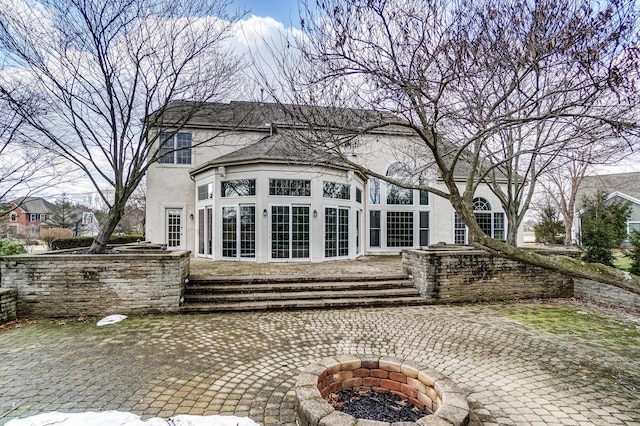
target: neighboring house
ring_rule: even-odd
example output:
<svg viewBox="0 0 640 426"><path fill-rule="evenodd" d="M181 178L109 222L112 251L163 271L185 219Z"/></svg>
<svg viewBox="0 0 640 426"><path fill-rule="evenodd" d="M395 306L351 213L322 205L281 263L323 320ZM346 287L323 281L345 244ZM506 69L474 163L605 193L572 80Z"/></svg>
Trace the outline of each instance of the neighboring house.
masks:
<svg viewBox="0 0 640 426"><path fill-rule="evenodd" d="M73 220L74 224L73 229L73 236L96 236L99 231L99 224L93 212L82 209L73 209L70 214L70 216Z"/></svg>
<svg viewBox="0 0 640 426"><path fill-rule="evenodd" d="M576 197L576 211L573 229L573 237L575 241L580 241L580 216L582 212L583 199L591 197L599 191L603 191L606 195L606 199L607 203L621 202L629 202L631 209L631 215L627 222L627 233L630 233L633 229L640 231L640 172L635 173L629 173L613 174L593 176L586 176L583 180L578 190Z"/></svg>
<svg viewBox="0 0 640 426"><path fill-rule="evenodd" d="M26 197L9 202L10 205L7 225L10 233L15 236L20 236L28 238L37 238L40 234L41 225L46 227L46 223L55 208L54 204L42 198L36 197Z"/></svg>
<svg viewBox="0 0 640 426"><path fill-rule="evenodd" d="M339 159L310 148L301 139L318 137L320 130L331 133L330 129L319 126L305 130L302 122L286 116L276 104L241 102L207 104L178 132L169 133L172 123L185 121L181 112L190 103L177 101L161 118L165 126L161 138L166 155L148 169L147 180L146 238L152 242L166 244L169 249L190 249L195 256L217 260L238 260L259 262L290 261L308 261L317 262L340 259L353 259L365 254L391 254L407 248L417 248L434 243L466 244L468 236L467 229L447 200L424 191L402 189L374 178L369 179ZM398 146L416 144L415 137L400 128L384 128L364 135L349 145L350 158L382 175L419 181L444 190L435 168L428 165L428 159L410 155L400 158ZM481 185L474 201L479 223L487 233L497 238L505 238L507 222L499 201L486 185ZM366 111L299 106L306 113L326 113L355 127L366 125ZM221 132L221 136L206 142L208 138Z"/></svg>

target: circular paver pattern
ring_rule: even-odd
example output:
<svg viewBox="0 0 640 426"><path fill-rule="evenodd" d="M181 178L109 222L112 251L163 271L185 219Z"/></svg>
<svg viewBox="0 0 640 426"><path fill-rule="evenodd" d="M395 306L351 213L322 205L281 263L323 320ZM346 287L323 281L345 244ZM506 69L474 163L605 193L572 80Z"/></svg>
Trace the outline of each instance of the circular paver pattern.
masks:
<svg viewBox="0 0 640 426"><path fill-rule="evenodd" d="M430 366L453 379L466 394L471 407L470 425L640 425L640 366L637 346L627 353L592 344L588 340L567 339L528 327L502 314L517 305L503 305L433 306L319 311L241 313L130 318L114 325L97 328L93 322L66 321L65 326L49 319L0 333L0 425L13 418L49 411L89 411L112 410L128 411L147 417L179 414L248 416L262 424L295 425L294 388L300 367L317 358L342 354L392 356Z"/></svg>

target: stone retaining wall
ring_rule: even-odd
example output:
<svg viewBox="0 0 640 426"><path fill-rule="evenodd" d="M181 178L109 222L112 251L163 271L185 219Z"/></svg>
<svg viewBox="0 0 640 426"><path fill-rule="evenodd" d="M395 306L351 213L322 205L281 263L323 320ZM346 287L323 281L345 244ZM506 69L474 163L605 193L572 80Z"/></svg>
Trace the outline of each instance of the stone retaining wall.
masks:
<svg viewBox="0 0 640 426"><path fill-rule="evenodd" d="M473 248L460 246L448 246L421 250L403 250L403 266L406 272L413 275L414 283L423 297L434 303L449 303L537 298L547 298L570 297L574 295L572 278L562 274L490 254Z"/></svg>
<svg viewBox="0 0 640 426"><path fill-rule="evenodd" d="M189 251L159 252L153 253L87 255L55 254L6 256L0 259L0 287L17 289L17 317L52 317L101 316L113 314L138 314L160 312L174 312L178 310L180 298L184 291L185 279L189 273Z"/></svg>
<svg viewBox="0 0 640 426"><path fill-rule="evenodd" d="M0 324L3 324L17 319L16 311L16 297L17 293L16 289L12 288L0 288Z"/></svg>
<svg viewBox="0 0 640 426"><path fill-rule="evenodd" d="M616 306L635 311L640 313L640 295L615 286L585 279L574 278L574 296L581 299L597 303Z"/></svg>

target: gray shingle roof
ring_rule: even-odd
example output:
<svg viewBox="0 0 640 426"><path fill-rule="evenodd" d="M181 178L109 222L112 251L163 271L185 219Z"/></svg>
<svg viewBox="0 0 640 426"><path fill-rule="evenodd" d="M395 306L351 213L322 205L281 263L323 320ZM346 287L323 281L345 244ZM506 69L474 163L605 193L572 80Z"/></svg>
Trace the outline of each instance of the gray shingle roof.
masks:
<svg viewBox="0 0 640 426"><path fill-rule="evenodd" d="M310 126L326 128L341 128L358 129L385 122L399 121L398 117L387 113L370 110L363 110L343 108L299 105L283 105L272 103L233 101L229 103L208 103L185 101L174 101L169 104L165 110L157 110L146 119L149 126L170 127L177 123L189 127L198 127L247 130L268 129L268 124L274 124L281 128L306 128ZM380 131L386 132L406 132L403 128L389 126Z"/></svg>
<svg viewBox="0 0 640 426"><path fill-rule="evenodd" d="M13 200L12 203L20 207L24 211L28 213L35 213L39 214L44 213L48 213L52 212L55 208L54 204L42 198L38 197L26 197Z"/></svg>
<svg viewBox="0 0 640 426"><path fill-rule="evenodd" d="M337 156L315 149L292 136L284 134L277 133L270 136L267 136L254 143L208 162L198 166L191 171L192 176L203 170L213 167L225 165L243 164L264 162L273 163L320 165L342 168L348 168Z"/></svg>
<svg viewBox="0 0 640 426"><path fill-rule="evenodd" d="M607 195L617 191L634 198L640 199L640 172L630 173L611 174L591 176L586 176L583 180L577 193L577 205L581 206L584 197L589 197L602 189Z"/></svg>

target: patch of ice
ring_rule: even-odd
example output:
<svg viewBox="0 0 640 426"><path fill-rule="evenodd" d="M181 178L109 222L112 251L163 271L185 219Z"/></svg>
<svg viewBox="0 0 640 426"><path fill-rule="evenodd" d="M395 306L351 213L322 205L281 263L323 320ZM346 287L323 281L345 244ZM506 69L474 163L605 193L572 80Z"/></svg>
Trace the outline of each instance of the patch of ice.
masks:
<svg viewBox="0 0 640 426"><path fill-rule="evenodd" d="M224 416L215 415L211 416L179 415L170 418L169 421L158 417L143 420L137 415L131 413L115 411L106 411L103 412L67 413L53 412L40 414L22 419L15 419L8 422L5 426L47 426L55 424L57 426L84 426L88 425L95 426L261 426L248 417Z"/></svg>
<svg viewBox="0 0 640 426"><path fill-rule="evenodd" d="M98 321L96 325L99 326L109 325L122 321L128 317L125 315L115 314L117 315L111 315L104 318Z"/></svg>

